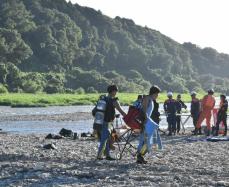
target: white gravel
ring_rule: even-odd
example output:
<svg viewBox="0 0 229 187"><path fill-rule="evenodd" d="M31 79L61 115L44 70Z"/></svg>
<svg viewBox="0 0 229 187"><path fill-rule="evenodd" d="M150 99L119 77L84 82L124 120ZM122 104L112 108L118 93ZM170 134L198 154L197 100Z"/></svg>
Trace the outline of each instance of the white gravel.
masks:
<svg viewBox="0 0 229 187"><path fill-rule="evenodd" d="M0 186L32 186L36 187L51 186L159 186L163 187L182 186L229 186L229 142L200 142L189 143L185 140L186 136L166 137L162 137L164 144L164 149L147 156L148 163L145 165L139 165L135 163L135 158L129 155L125 156L122 160L111 161L103 160L101 161L95 160L97 149L97 143L95 140L87 139L74 140L66 138L58 140L46 140L44 135L21 135L0 133ZM55 143L57 150L45 150L41 146L48 143Z"/></svg>

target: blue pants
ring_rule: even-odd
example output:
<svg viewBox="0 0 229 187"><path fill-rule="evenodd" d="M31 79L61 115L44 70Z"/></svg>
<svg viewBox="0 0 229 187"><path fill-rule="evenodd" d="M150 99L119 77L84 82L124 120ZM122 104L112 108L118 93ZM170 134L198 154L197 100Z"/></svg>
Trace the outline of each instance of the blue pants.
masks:
<svg viewBox="0 0 229 187"><path fill-rule="evenodd" d="M170 135L172 132L176 132L176 115L174 114L168 114L167 119L168 124L168 128Z"/></svg>
<svg viewBox="0 0 229 187"><path fill-rule="evenodd" d="M148 118L147 124L146 122L145 127L143 131L140 135L139 143L138 148L138 153L141 153L143 155L147 152L151 152L153 143L157 143L160 149L162 148L162 146L160 136L158 132L158 128L159 126L153 121L149 119ZM154 137L155 134L155 139ZM154 142L155 141L157 142Z"/></svg>
<svg viewBox="0 0 229 187"><path fill-rule="evenodd" d="M98 157L100 157L104 154L103 153L107 156L110 156L110 132L108 127L108 123L105 122L102 126L101 136L100 141L100 143L98 151Z"/></svg>

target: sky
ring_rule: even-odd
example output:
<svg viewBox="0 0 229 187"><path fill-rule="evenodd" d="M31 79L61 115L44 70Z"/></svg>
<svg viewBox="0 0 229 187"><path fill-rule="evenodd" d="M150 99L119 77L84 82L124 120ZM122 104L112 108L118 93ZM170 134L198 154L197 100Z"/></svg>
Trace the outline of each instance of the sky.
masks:
<svg viewBox="0 0 229 187"><path fill-rule="evenodd" d="M155 30L159 31L180 43L189 42L196 44L202 48L207 47L215 48L218 52L227 53L229 54L229 26L228 22L229 18L229 0L71 0L72 3L76 3L82 6L86 6L102 11L103 14L113 18L117 16L124 18L132 19L137 25L146 26Z"/></svg>

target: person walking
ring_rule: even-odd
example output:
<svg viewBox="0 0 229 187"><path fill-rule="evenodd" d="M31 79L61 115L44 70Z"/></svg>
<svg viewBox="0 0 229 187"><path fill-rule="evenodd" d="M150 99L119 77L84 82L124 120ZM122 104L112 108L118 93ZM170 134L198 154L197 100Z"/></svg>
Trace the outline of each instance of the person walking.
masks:
<svg viewBox="0 0 229 187"><path fill-rule="evenodd" d="M160 89L158 86L155 85L150 88L149 95L148 95L143 98L143 102L142 106L143 112L145 116L145 121L143 124L143 128L141 133L138 147L137 152L137 163L142 164L144 164L148 162L144 159L144 155L148 152L148 153L151 152L152 148L152 145L156 142L153 142L153 136L156 131L157 133L156 132L157 138L157 143L160 149L162 146L160 136L158 132L158 124L154 122L151 118L151 115L154 108L154 104L153 100L156 100L161 90Z"/></svg>
<svg viewBox="0 0 229 187"><path fill-rule="evenodd" d="M116 160L110 156L111 130L113 126L113 122L115 118L115 109L116 109L120 112L122 116L125 116L126 114L121 107L117 97L115 97L117 92L118 92L118 87L115 85L109 85L107 89L108 94L105 100L106 102L106 109L104 113L104 121L102 125L102 130L101 134L100 143L98 150L97 159L102 160L103 158L103 154L105 154L107 160Z"/></svg>

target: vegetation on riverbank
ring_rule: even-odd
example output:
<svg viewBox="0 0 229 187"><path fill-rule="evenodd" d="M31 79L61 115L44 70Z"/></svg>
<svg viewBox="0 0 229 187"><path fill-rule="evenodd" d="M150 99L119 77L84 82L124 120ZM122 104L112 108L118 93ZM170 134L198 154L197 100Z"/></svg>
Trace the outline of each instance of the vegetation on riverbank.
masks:
<svg viewBox="0 0 229 187"><path fill-rule="evenodd" d="M53 106L74 105L91 105L95 104L101 94L102 93L88 94L41 94L13 93L10 93L6 94L1 94L0 97L0 105L6 106L19 107L38 107ZM136 100L138 94L136 93L118 93L119 100L122 105L128 105L132 103L132 102ZM167 98L166 93L161 93L158 98L159 102L163 102ZM185 102L190 102L190 98L191 99L189 94L182 94L182 100ZM198 94L198 97L200 98L204 95L202 94ZM176 97L177 93L173 95Z"/></svg>

